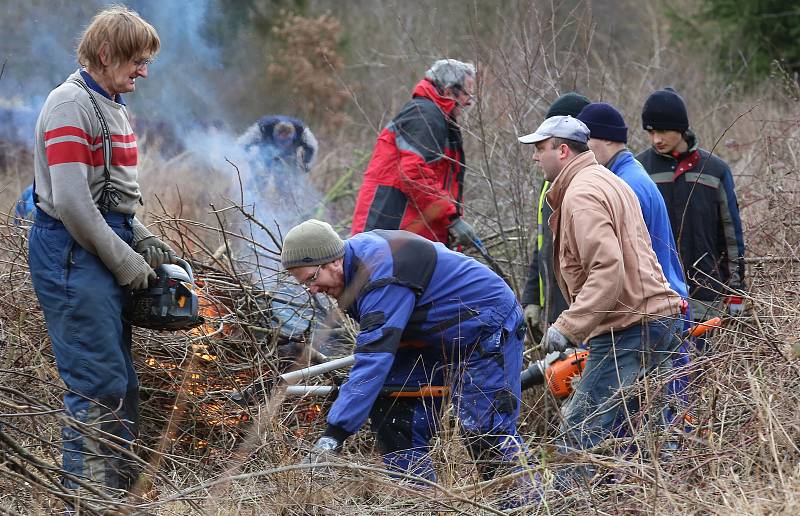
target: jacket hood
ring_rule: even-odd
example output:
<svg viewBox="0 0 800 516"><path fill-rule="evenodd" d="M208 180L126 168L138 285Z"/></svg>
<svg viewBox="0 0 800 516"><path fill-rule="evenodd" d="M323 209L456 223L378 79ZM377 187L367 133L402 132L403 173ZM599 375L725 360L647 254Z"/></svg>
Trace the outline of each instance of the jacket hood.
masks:
<svg viewBox="0 0 800 516"><path fill-rule="evenodd" d="M445 114L449 116L457 104L454 99L447 98L440 95L433 83L426 79L422 79L415 87L413 91L412 97L423 97L432 100Z"/></svg>
<svg viewBox="0 0 800 516"><path fill-rule="evenodd" d="M555 210L560 207L566 191L568 187L576 175L583 169L589 166L598 164L595 155L590 149L574 157L564 168L553 182L551 187L546 196L548 204Z"/></svg>

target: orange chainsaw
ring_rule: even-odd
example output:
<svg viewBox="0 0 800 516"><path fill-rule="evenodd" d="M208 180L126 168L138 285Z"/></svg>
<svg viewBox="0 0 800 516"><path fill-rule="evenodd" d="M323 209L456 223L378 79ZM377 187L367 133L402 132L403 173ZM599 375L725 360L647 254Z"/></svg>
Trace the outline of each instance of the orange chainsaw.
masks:
<svg viewBox="0 0 800 516"><path fill-rule="evenodd" d="M520 378L522 390L526 390L532 386L546 384L555 398L559 399L566 398L572 391L572 382L575 377L582 374L590 350L570 348L563 352L555 351L536 361L523 371ZM684 338L700 336L712 329L721 326L721 320L718 316L707 321L699 323L684 333Z"/></svg>

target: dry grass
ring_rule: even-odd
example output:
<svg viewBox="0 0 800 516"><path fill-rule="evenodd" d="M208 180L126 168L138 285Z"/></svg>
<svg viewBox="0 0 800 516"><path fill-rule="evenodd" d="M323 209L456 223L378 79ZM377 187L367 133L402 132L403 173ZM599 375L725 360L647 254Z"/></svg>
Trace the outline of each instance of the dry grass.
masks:
<svg viewBox="0 0 800 516"><path fill-rule="evenodd" d="M309 404L275 398L259 408L241 409L218 394L248 382L257 374L268 373L278 361L268 333L253 327L265 327L258 290L251 287L252 264L213 254L219 241L234 247L243 239L206 211L206 223L188 222L171 214L150 214L155 226L194 259L207 298L218 310L205 334L165 334L138 330L135 341L138 367L143 381L143 437L139 453L149 464L150 480L142 484L146 498L131 502L137 510L162 514L383 514L496 513L501 482L511 482L510 489L527 492L511 479L480 483L453 427L446 429L434 444L440 484L416 489L385 475L366 432L353 439L329 476L313 475L298 462L321 430L321 421L308 414ZM544 503L531 502L521 513L550 513L594 511L601 513L793 513L798 509L800 383L797 357L792 351L800 321L797 246L795 163L790 152L797 135L787 138L769 154L757 152L758 146L771 141L768 130L783 130L784 123L764 123L766 134L741 158L760 163L765 155L775 160L765 173L780 174L778 178L738 177L751 255L777 257L749 263L750 312L712 337L710 354L694 360L692 410L698 428L690 434L676 433L684 445L665 462L655 451L668 436L648 427L622 442L611 442L595 452L560 458L551 452L557 413L541 390L527 393L520 424L532 453L531 471L545 475L571 463L593 463L615 480L567 493L548 492ZM29 514L48 513L58 507L56 488L44 475L59 462L58 432L61 389L41 317L27 275L25 229L6 222L2 227L2 360L0 390L5 435L31 455L25 458L3 442L0 466L0 507ZM269 242L261 228L239 221L233 223L247 239ZM610 451L633 444L640 451L614 458ZM654 377L643 392L653 393L665 379ZM21 478L14 464L23 468L27 477Z"/></svg>

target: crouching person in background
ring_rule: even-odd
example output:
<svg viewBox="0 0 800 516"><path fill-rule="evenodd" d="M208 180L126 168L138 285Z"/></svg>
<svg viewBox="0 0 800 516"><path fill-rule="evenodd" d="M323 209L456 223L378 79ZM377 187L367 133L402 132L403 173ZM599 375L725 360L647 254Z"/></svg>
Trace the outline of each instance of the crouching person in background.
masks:
<svg viewBox="0 0 800 516"><path fill-rule="evenodd" d="M448 385L451 399L470 453L484 479L492 478L501 466L516 465L522 446L516 427L520 406L520 378L524 324L521 307L503 280L477 261L411 233L399 230L378 230L357 234L344 242L327 223L311 219L287 232L281 255L282 264L296 280L314 293L321 292L333 297L360 325L353 367L329 413L327 429L308 458L312 462L330 452L339 452L346 438L356 433L369 417L387 468L433 481L437 480L429 454L430 439L437 433L443 400L435 397L401 398L382 397L381 392L398 387L416 389L429 385Z"/></svg>
<svg viewBox="0 0 800 516"><path fill-rule="evenodd" d="M88 483L108 489L130 490L138 475L136 463L128 449L138 433L138 381L131 357L131 327L121 319L126 290L146 287L155 274L152 267L176 260L172 250L151 234L133 215L141 197L137 176L137 144L121 94L134 92L136 80L148 76L148 65L161 46L156 30L135 13L122 6L113 6L98 13L81 37L76 54L81 67L49 94L36 123L34 192L35 222L31 229L29 262L33 285L44 314L59 372L67 388L63 403L71 420L62 430L64 485L72 489Z"/></svg>
<svg viewBox="0 0 800 516"><path fill-rule="evenodd" d="M318 143L313 133L303 122L295 118L282 115L268 115L261 118L246 130L238 141L248 155L251 168L260 180L253 184L261 185L267 177L271 177L278 194L294 195L297 190L296 186L306 181L302 174L308 173L315 159L318 148Z"/></svg>

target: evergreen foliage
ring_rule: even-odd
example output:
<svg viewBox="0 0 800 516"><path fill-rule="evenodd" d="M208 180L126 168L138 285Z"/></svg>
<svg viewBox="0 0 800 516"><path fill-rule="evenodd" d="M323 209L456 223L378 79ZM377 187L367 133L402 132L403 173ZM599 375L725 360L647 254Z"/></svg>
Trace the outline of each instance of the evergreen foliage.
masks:
<svg viewBox="0 0 800 516"><path fill-rule="evenodd" d="M781 68L793 75L800 71L800 47L797 43L800 38L800 7L796 0L702 0L701 20L708 20L709 29L695 34L705 46L710 38L714 41L721 66L725 72L735 75L740 75L751 84L770 74L776 64Z"/></svg>

